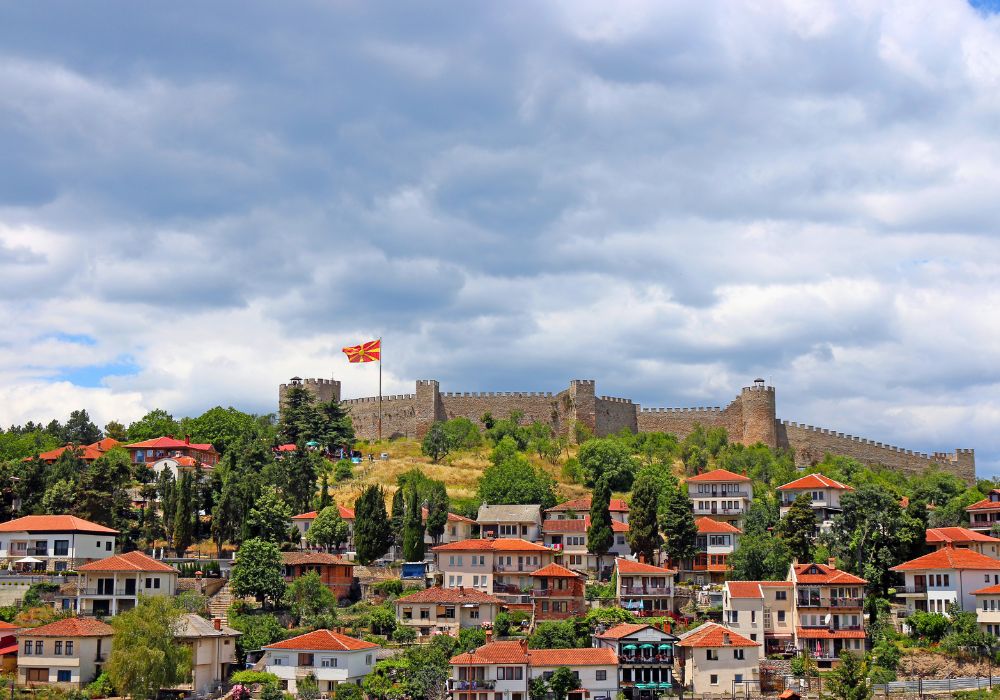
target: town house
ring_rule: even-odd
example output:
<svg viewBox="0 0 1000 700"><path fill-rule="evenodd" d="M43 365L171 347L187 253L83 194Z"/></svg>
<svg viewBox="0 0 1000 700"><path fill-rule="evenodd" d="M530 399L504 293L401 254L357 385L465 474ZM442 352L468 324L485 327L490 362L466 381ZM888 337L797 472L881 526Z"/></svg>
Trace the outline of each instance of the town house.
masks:
<svg viewBox="0 0 1000 700"><path fill-rule="evenodd" d="M637 623L622 623L594 635L592 639L593 648L611 648L618 657L619 669L619 684L626 700L655 700L673 689L674 646L679 639L669 632L649 624Z"/></svg>
<svg viewBox="0 0 1000 700"><path fill-rule="evenodd" d="M162 595L171 596L175 594L178 575L177 569L154 559L137 550L123 554L116 555L78 567L79 575L76 580L76 609L81 615L112 616L136 607L139 595L152 596Z"/></svg>
<svg viewBox="0 0 1000 700"><path fill-rule="evenodd" d="M545 520L582 519L589 516L592 503L591 497L587 496L567 501L545 510ZM609 510L614 521L628 524L629 512L629 505L621 498L611 498L609 504Z"/></svg>
<svg viewBox="0 0 1000 700"><path fill-rule="evenodd" d="M692 692L700 694L725 694L742 695L748 691L755 691L759 675L759 668L761 643L753 641L746 637L717 623L708 622L698 627L680 635L676 646L679 651L680 663L684 673L682 681Z"/></svg>
<svg viewBox="0 0 1000 700"><path fill-rule="evenodd" d="M673 577L676 571L618 557L615 562L616 572L616 598L620 606L631 611L638 616L661 616L674 612L674 596Z"/></svg>
<svg viewBox="0 0 1000 700"><path fill-rule="evenodd" d="M722 619L726 626L756 642L764 641L764 654L787 654L796 652L794 641L795 626L794 603L794 584L790 581L727 581L724 586Z"/></svg>
<svg viewBox="0 0 1000 700"><path fill-rule="evenodd" d="M425 534L425 545L430 546L460 541L472 538L474 525L476 525L476 521L466 517L453 513L449 512L447 516L447 521L445 530L441 537L440 542L434 542L433 538L429 534ZM426 507L422 507L422 518L425 523L428 515L428 511Z"/></svg>
<svg viewBox="0 0 1000 700"><path fill-rule="evenodd" d="M351 598L354 586L354 563L345 559L328 553L315 551L281 552L284 578L289 583L311 572L316 572L320 577L322 583L328 587L338 600Z"/></svg>
<svg viewBox="0 0 1000 700"><path fill-rule="evenodd" d="M470 587L483 592L493 593L510 602L521 602L521 597L529 594L533 583L531 573L553 562L553 551L539 544L519 539L472 539L433 547L437 569L442 573L443 587L448 588Z"/></svg>
<svg viewBox="0 0 1000 700"><path fill-rule="evenodd" d="M977 622L981 631L987 634L1000 637L1000 585L992 585L973 591L976 601L976 608Z"/></svg>
<svg viewBox="0 0 1000 700"><path fill-rule="evenodd" d="M892 571L903 574L904 584L896 589L897 595L905 600L907 615L917 611L946 613L951 605L957 605L961 610L972 611L976 609L976 598L973 592L985 587L1000 584L1000 561L994 558L969 549L960 549L945 547L894 567Z"/></svg>
<svg viewBox="0 0 1000 700"><path fill-rule="evenodd" d="M749 508L753 496L751 479L745 475L739 474L723 469L716 469L686 479L688 494L692 502L695 516L706 516L718 521L727 523L738 528L742 528L742 522Z"/></svg>
<svg viewBox="0 0 1000 700"><path fill-rule="evenodd" d="M20 647L18 658L18 683L22 685L54 685L67 689L82 689L100 674L111 650L113 631L111 626L93 617L68 617L36 628L22 630L17 635Z"/></svg>
<svg viewBox="0 0 1000 700"><path fill-rule="evenodd" d="M237 669L236 642L241 633L223 623L219 617L210 621L192 612L181 615L176 635L177 640L191 648L191 669L190 682L184 685L199 696L206 696L220 689L232 672Z"/></svg>
<svg viewBox="0 0 1000 700"><path fill-rule="evenodd" d="M926 542L932 549L937 550L946 548L967 549L996 559L1000 557L1000 539L967 528L957 527L943 527L941 528L927 528L926 533Z"/></svg>
<svg viewBox="0 0 1000 700"><path fill-rule="evenodd" d="M578 572L570 570L558 564L550 564L530 574L535 583L531 591L534 621L559 620L582 615L588 612L585 597L585 577Z"/></svg>
<svg viewBox="0 0 1000 700"><path fill-rule="evenodd" d="M53 463L67 450L76 450L79 458L83 461L89 464L102 456L107 452L120 444L119 441L109 438L105 438L96 442L87 445L79 446L71 444L38 454L38 459L49 464ZM23 461L28 461L33 458L29 457Z"/></svg>
<svg viewBox="0 0 1000 700"><path fill-rule="evenodd" d="M522 539L531 542L541 542L541 511L539 505L483 505L479 508L477 520L482 538L503 538Z"/></svg>
<svg viewBox="0 0 1000 700"><path fill-rule="evenodd" d="M395 602L396 619L399 624L415 628L421 637L429 637L434 634L444 633L457 637L461 629L491 626L504 602L495 596L472 588L445 588L436 586L398 598Z"/></svg>
<svg viewBox="0 0 1000 700"><path fill-rule="evenodd" d="M182 440L175 439L171 435L125 445L125 449L129 451L132 463L137 464L146 464L152 466L164 459L182 457L187 457L209 468L213 468L218 463L219 454L212 444L191 443L189 436ZM155 471L162 471L160 467Z"/></svg>
<svg viewBox="0 0 1000 700"><path fill-rule="evenodd" d="M62 571L78 568L81 564L103 558L114 552L118 531L71 515L27 515L0 524L0 556L8 568L24 572L39 571Z"/></svg>
<svg viewBox="0 0 1000 700"><path fill-rule="evenodd" d="M696 554L694 558L686 560L680 563L679 569L684 580L693 581L698 585L713 583L721 583L730 570L729 558L737 549L742 532L735 526L705 516L695 519L698 532L696 538Z"/></svg>
<svg viewBox="0 0 1000 700"><path fill-rule="evenodd" d="M790 568L789 578L795 586L795 638L798 649L813 656L820 668L829 668L838 663L841 652L845 650L861 654L866 651L866 636L862 609L866 580L836 568L835 561L832 557L826 565L816 563L802 564L793 564Z"/></svg>
<svg viewBox="0 0 1000 700"><path fill-rule="evenodd" d="M339 684L351 684L360 685L365 676L370 673L376 661L375 652L380 648L377 644L336 633L326 629L321 629L263 647L264 655L262 660L265 671L278 677L282 689L297 694L297 683L308 676L315 678L321 693L336 693Z"/></svg>
<svg viewBox="0 0 1000 700"><path fill-rule="evenodd" d="M833 519L836 515L842 512L841 497L844 493L855 490L849 486L821 474L810 474L778 487L778 492L780 499L780 517L784 518L790 507L800 495L804 494L809 497L811 507L816 517L817 527L817 532L827 531L832 527Z"/></svg>
<svg viewBox="0 0 1000 700"><path fill-rule="evenodd" d="M970 529L983 533L991 533L994 524L1000 519L1000 489L993 489L985 498L965 508L969 515Z"/></svg>
<svg viewBox="0 0 1000 700"><path fill-rule="evenodd" d="M598 574L598 557L588 551L587 531L590 525L589 514L581 518L569 519L547 519L542 524L543 544L562 554L561 562L568 568ZM603 574L609 573L614 557L626 557L632 553L626 539L629 526L625 523L618 520L612 520L613 543L607 554L602 558Z"/></svg>

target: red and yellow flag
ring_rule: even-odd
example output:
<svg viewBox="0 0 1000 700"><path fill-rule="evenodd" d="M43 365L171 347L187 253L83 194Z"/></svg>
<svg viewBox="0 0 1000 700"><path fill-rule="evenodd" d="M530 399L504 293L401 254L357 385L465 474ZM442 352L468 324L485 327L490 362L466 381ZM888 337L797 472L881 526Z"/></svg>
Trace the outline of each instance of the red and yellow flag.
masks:
<svg viewBox="0 0 1000 700"><path fill-rule="evenodd" d="M381 344L380 340L369 341L356 346L346 347L342 348L350 363L358 363L380 361Z"/></svg>

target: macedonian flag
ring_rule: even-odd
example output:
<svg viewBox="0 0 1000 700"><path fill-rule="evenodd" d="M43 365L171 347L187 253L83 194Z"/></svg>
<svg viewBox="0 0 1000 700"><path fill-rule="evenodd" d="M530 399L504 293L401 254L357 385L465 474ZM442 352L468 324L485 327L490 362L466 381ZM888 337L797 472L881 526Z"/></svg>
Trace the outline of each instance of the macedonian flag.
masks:
<svg viewBox="0 0 1000 700"><path fill-rule="evenodd" d="M369 341L356 346L346 347L342 348L350 363L358 363L380 361L381 344L380 340Z"/></svg>

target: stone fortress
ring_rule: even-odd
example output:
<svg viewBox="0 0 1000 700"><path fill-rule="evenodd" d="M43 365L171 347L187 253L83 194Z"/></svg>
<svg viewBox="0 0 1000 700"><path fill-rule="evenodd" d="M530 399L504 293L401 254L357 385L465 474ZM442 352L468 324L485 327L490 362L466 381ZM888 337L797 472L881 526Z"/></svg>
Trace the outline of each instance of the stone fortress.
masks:
<svg viewBox="0 0 1000 700"><path fill-rule="evenodd" d="M724 407L672 408L645 408L629 399L596 395L595 380L571 380L567 389L554 394L550 392L441 392L437 380L417 380L414 394L382 395L382 436L421 438L434 422L463 416L477 423L487 411L497 418L505 418L513 411L521 411L526 422L540 421L551 426L557 434L572 435L578 422L600 437L627 429L633 432L667 432L683 438L699 423L706 428L720 426L727 429L730 440L748 445L760 442L775 448L788 448L794 451L796 464L803 466L818 462L828 453L850 457L869 464L879 464L911 474L935 464L971 483L975 478L975 458L973 449L959 449L951 453L922 453L823 428L777 419L774 389L759 378ZM373 440L377 434L378 396L343 400L350 413L358 437ZM293 384L300 381L322 401L341 400L341 382L333 379L293 379ZM279 385L279 405L289 384Z"/></svg>

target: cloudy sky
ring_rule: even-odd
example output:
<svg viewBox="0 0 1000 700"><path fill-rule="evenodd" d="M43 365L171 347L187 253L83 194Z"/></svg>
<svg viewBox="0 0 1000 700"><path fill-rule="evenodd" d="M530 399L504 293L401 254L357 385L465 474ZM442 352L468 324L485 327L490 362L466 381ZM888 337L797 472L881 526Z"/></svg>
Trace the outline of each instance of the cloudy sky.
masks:
<svg viewBox="0 0 1000 700"><path fill-rule="evenodd" d="M386 393L411 391L415 378L438 378L445 390L561 390L571 378L595 378L601 394L628 396L649 406L723 405L757 375L776 385L780 416L925 451L975 447L980 475L1000 474L1000 16L990 2L883 0L705 2L257 3L0 2L0 424L47 420L85 406L98 421L134 419L155 406L186 416L220 403L258 412L275 410L277 384L293 375L341 378L348 397L375 393L376 369L346 364L340 347L382 335Z"/></svg>

